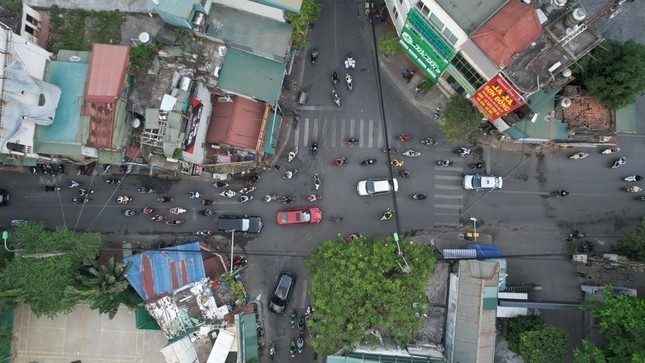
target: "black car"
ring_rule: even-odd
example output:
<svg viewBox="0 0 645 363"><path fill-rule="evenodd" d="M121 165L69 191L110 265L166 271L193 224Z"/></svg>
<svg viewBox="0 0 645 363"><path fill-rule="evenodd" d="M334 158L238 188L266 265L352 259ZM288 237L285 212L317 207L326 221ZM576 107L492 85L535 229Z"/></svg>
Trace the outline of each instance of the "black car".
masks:
<svg viewBox="0 0 645 363"><path fill-rule="evenodd" d="M8 191L4 189L0 189L0 206L4 206L8 204L10 200L10 195Z"/></svg>
<svg viewBox="0 0 645 363"><path fill-rule="evenodd" d="M219 217L217 225L218 230L226 232L234 231L246 233L252 233L256 234L261 232L263 225L262 219L257 216L248 216L228 215L224 215Z"/></svg>
<svg viewBox="0 0 645 363"><path fill-rule="evenodd" d="M270 300L268 305L268 309L273 312L279 314L283 314L286 309L287 303L292 293L295 283L296 279L295 275L286 271L280 272L273 294Z"/></svg>

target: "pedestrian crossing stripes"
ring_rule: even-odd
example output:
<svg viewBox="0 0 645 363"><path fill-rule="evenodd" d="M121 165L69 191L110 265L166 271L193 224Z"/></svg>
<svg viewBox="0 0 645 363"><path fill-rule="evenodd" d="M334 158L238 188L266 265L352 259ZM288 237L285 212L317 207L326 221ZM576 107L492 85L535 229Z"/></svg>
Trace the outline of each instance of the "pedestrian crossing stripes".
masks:
<svg viewBox="0 0 645 363"><path fill-rule="evenodd" d="M379 121L375 120L357 119L329 119L305 118L300 121L299 126L293 130L293 140L294 146L308 146L313 138L318 138L320 146L335 147L376 148L382 148L385 144L383 129ZM345 145L342 140L351 136L358 138L360 141L358 145Z"/></svg>

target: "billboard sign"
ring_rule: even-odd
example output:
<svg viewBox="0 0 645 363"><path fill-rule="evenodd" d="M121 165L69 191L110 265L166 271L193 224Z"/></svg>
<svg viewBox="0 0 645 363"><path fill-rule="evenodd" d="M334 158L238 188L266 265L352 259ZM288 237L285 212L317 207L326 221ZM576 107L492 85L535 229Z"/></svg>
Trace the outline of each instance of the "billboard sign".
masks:
<svg viewBox="0 0 645 363"><path fill-rule="evenodd" d="M501 74L497 74L488 82L474 93L470 99L471 101L489 121L495 120L511 112L526 103L525 99L521 96L512 87L502 76Z"/></svg>

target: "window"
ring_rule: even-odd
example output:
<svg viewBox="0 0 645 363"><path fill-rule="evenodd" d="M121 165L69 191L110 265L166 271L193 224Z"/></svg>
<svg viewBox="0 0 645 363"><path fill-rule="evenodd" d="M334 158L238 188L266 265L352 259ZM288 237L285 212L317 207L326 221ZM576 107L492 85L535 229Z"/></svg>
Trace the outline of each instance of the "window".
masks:
<svg viewBox="0 0 645 363"><path fill-rule="evenodd" d="M28 34L34 35L34 29L26 24L25 25L25 32L30 33Z"/></svg>
<svg viewBox="0 0 645 363"><path fill-rule="evenodd" d="M464 59L459 52L454 57L451 62L451 63L466 79L469 83L477 89L484 85L486 82L484 78Z"/></svg>
<svg viewBox="0 0 645 363"><path fill-rule="evenodd" d="M447 27L442 32L445 38L448 42L454 46L458 39Z"/></svg>
<svg viewBox="0 0 645 363"><path fill-rule="evenodd" d="M30 23L35 24L34 18L31 15L27 14L26 15L26 21Z"/></svg>
<svg viewBox="0 0 645 363"><path fill-rule="evenodd" d="M441 33L445 26L441 20L440 20L434 13L430 15L429 20L434 27Z"/></svg>
<svg viewBox="0 0 645 363"><path fill-rule="evenodd" d="M429 8L425 6L423 2L419 1L416 5L417 8L427 17L430 11L430 9Z"/></svg>

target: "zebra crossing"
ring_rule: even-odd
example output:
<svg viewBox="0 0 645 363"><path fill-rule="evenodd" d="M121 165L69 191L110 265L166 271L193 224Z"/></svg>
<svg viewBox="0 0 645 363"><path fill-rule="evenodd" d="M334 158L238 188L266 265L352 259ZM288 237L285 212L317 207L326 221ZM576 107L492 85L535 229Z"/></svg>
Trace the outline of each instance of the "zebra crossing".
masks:
<svg viewBox="0 0 645 363"><path fill-rule="evenodd" d="M449 167L444 167L434 166L434 185L433 206L434 213L433 224L435 228L461 226L461 214L464 208L464 190L462 186L464 159L454 160L455 164Z"/></svg>
<svg viewBox="0 0 645 363"><path fill-rule="evenodd" d="M360 143L351 147L366 148L381 148L385 146L383 130L380 121L369 119L329 119L305 118L300 120L298 127L293 130L293 140L294 146L308 146L313 138L318 138L321 146L328 147L348 147L343 142L344 139L351 136L358 138Z"/></svg>

